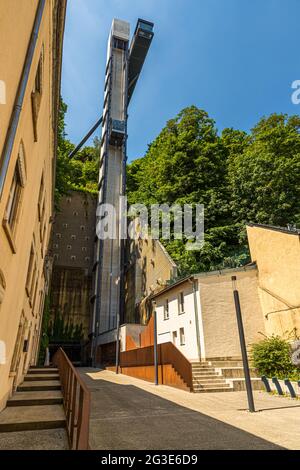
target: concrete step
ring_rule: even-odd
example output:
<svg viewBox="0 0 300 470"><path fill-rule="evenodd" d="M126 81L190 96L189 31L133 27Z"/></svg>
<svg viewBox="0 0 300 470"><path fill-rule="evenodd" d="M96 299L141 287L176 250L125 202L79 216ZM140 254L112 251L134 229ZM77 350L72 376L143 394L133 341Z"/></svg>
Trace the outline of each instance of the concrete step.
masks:
<svg viewBox="0 0 300 470"><path fill-rule="evenodd" d="M221 361L211 361L211 365L214 367L243 367L243 362L238 360L234 361L226 360L228 361L223 360L225 361L219 360Z"/></svg>
<svg viewBox="0 0 300 470"><path fill-rule="evenodd" d="M201 381L193 381L193 385L198 385L202 386L206 385L227 384L227 382L221 378L214 380L208 379Z"/></svg>
<svg viewBox="0 0 300 470"><path fill-rule="evenodd" d="M215 374L213 375L209 375L197 376L193 376L193 380L197 381L208 380L223 380L224 378L220 375Z"/></svg>
<svg viewBox="0 0 300 470"><path fill-rule="evenodd" d="M234 367L228 367L216 368L217 371L221 373L224 378L244 378L244 371L243 367L239 367L238 366ZM250 368L250 376L254 378L257 377L256 371L252 369L252 371Z"/></svg>
<svg viewBox="0 0 300 470"><path fill-rule="evenodd" d="M207 362L206 363L202 363L198 362L200 363L191 363L193 369L196 368L200 368L211 367L211 363Z"/></svg>
<svg viewBox="0 0 300 470"><path fill-rule="evenodd" d="M46 429L64 428L66 424L64 411L62 405L47 405L43 406L37 406L7 407L0 415L0 433L5 432L9 432Z"/></svg>
<svg viewBox="0 0 300 470"><path fill-rule="evenodd" d="M200 372L202 373L197 372L192 374L193 378L198 378L215 377L219 377L222 375L215 372Z"/></svg>
<svg viewBox="0 0 300 470"><path fill-rule="evenodd" d="M200 388L194 389L194 392L197 393L206 393L223 392L233 392L233 388L227 387L229 388L221 387L213 387L209 388L204 388L206 389Z"/></svg>
<svg viewBox="0 0 300 470"><path fill-rule="evenodd" d="M8 407L21 406L31 406L48 405L63 404L63 399L61 391L27 391L25 392L17 392L8 400L7 405Z"/></svg>
<svg viewBox="0 0 300 470"><path fill-rule="evenodd" d="M207 382L205 383L199 383L194 385L194 387L205 388L227 388L231 386L225 382Z"/></svg>
<svg viewBox="0 0 300 470"><path fill-rule="evenodd" d="M244 378L234 378L232 379L226 379L226 383L228 383L232 388L233 386L234 391L245 391L246 389L246 382ZM253 391L254 390L264 390L264 386L263 383L260 378L251 378L251 383Z"/></svg>
<svg viewBox="0 0 300 470"><path fill-rule="evenodd" d="M48 450L52 451L57 450L69 450L68 437L65 429L48 429L50 430L22 431L1 433L0 442L0 450L20 450L24 451L24 449L29 450Z"/></svg>
<svg viewBox="0 0 300 470"><path fill-rule="evenodd" d="M28 382L33 381L46 381L59 380L59 375L57 374L27 374L24 379L24 381Z"/></svg>
<svg viewBox="0 0 300 470"><path fill-rule="evenodd" d="M20 385L18 386L17 391L23 392L28 391L46 391L57 390L61 390L61 386L60 381L54 380L49 381L42 381L28 382L24 382Z"/></svg>
<svg viewBox="0 0 300 470"><path fill-rule="evenodd" d="M195 374L193 373L215 372L215 368L211 367L196 367L192 368L192 373Z"/></svg>
<svg viewBox="0 0 300 470"><path fill-rule="evenodd" d="M58 372L58 368L56 367L46 367L34 366L30 366L29 370L27 371L31 374L41 374L45 373L46 374L50 374L53 372L57 374Z"/></svg>

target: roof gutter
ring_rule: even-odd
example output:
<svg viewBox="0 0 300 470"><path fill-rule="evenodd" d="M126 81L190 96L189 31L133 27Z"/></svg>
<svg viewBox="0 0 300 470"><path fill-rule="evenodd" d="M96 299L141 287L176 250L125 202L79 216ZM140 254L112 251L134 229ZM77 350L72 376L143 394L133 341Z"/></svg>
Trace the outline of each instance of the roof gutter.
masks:
<svg viewBox="0 0 300 470"><path fill-rule="evenodd" d="M0 198L1 198L3 191L5 181L10 160L13 148L15 142L15 138L18 126L29 76L33 59L43 14L46 0L39 0L33 28L28 47L21 77L19 84L15 101L10 120L10 123L7 132L4 146L0 162Z"/></svg>

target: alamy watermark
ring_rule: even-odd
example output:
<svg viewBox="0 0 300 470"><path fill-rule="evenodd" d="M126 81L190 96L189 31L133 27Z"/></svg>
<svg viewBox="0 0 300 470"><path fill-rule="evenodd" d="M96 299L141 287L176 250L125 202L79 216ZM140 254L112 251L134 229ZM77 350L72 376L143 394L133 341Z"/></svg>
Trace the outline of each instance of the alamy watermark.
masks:
<svg viewBox="0 0 300 470"><path fill-rule="evenodd" d="M300 80L295 80L294 82L293 80L291 87L294 91L291 96L291 100L293 104L297 105L300 104Z"/></svg>
<svg viewBox="0 0 300 470"><path fill-rule="evenodd" d="M199 250L203 247L204 241L204 206L201 204L185 204L183 205L175 204L171 206L167 204L153 204L149 208L143 204L134 204L128 207L126 196L120 196L119 205L118 210L114 205L106 203L98 204L97 213L96 233L99 239L124 240L128 238L135 240L140 239L145 239L149 236L154 239L173 240L184 240L186 250Z"/></svg>

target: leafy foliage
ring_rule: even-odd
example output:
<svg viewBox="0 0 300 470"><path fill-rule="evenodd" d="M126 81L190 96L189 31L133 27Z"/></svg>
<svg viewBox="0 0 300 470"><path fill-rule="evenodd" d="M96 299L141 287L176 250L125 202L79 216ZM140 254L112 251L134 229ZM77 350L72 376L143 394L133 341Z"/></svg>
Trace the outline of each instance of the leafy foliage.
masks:
<svg viewBox="0 0 300 470"><path fill-rule="evenodd" d="M78 325L78 324L75 325L71 322L66 322L62 315L58 311L54 318L54 320L49 323L47 332L49 339L49 341L54 342L77 340L79 341L83 339L83 324Z"/></svg>
<svg viewBox="0 0 300 470"><path fill-rule="evenodd" d="M67 138L65 128L65 114L67 110L67 105L61 100L59 116L58 135L57 161L56 168L56 187L55 191L57 208L58 207L61 196L65 195L71 190L87 192L97 194L97 186L99 167L99 153L100 143L98 138L94 138L94 146L85 147L73 157L69 159L69 155L75 146Z"/></svg>
<svg viewBox="0 0 300 470"><path fill-rule="evenodd" d="M293 380L300 380L300 370L293 365L291 361L291 348L288 341L278 336L271 336L260 341L252 345L252 350L251 352L253 365L257 370L260 375L265 375L268 377L276 377L279 379L289 378Z"/></svg>
<svg viewBox="0 0 300 470"><path fill-rule="evenodd" d="M46 349L49 345L49 341L48 330L50 318L50 297L48 293L45 297L43 316L42 322L41 333L40 345L38 363L39 365L43 365L45 360L46 350Z"/></svg>
<svg viewBox="0 0 300 470"><path fill-rule="evenodd" d="M205 204L205 243L201 251L185 251L184 240L162 241L179 267L181 274L240 266L250 261L245 228L245 223L251 222L281 225L300 222L300 186L299 182L300 168L300 120L298 116L274 115L261 119L249 134L243 131L225 128L219 136L214 122L205 111L198 109L195 105L182 110L175 118L168 121L165 127L149 147L145 156L130 163L127 168L127 190L129 204L142 203L149 207L152 204Z"/></svg>

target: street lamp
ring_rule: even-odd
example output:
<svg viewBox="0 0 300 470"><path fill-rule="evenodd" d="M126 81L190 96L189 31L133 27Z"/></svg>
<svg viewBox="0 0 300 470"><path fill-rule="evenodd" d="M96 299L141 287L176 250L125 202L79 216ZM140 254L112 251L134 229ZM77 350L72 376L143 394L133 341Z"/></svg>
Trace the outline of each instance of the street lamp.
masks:
<svg viewBox="0 0 300 470"><path fill-rule="evenodd" d="M247 393L248 403L248 407L250 412L255 412L254 402L251 381L248 360L246 346L244 330L243 324L240 304L239 295L236 284L236 275L231 277L233 288L233 293L235 305L236 315L238 327L240 344L242 356L244 372Z"/></svg>
<svg viewBox="0 0 300 470"><path fill-rule="evenodd" d="M158 385L158 355L157 336L157 321L156 302L154 301L152 301L154 310L153 312L154 318L154 360L155 378L155 382L154 380L155 385Z"/></svg>

